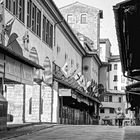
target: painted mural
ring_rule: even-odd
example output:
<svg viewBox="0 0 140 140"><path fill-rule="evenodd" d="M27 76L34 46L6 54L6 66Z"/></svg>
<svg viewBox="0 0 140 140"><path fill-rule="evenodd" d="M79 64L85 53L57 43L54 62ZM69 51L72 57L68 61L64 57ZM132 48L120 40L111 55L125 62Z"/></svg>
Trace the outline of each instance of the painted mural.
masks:
<svg viewBox="0 0 140 140"><path fill-rule="evenodd" d="M52 71L51 62L49 58L47 57L46 57L43 64L44 69L43 74L43 81L47 84L52 84Z"/></svg>
<svg viewBox="0 0 140 140"><path fill-rule="evenodd" d="M39 64L39 60L37 51L35 47L32 47L29 53L29 56L30 60L31 60L36 63ZM36 82L39 78L40 80L40 70L39 69L35 69L34 67L34 79Z"/></svg>

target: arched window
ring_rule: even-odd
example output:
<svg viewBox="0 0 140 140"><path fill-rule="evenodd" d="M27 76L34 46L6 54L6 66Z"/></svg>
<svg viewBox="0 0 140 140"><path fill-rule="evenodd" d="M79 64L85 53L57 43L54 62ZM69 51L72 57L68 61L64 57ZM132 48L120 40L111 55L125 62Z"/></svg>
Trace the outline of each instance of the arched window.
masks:
<svg viewBox="0 0 140 140"><path fill-rule="evenodd" d="M86 24L87 22L87 15L85 14L81 14L81 24Z"/></svg>

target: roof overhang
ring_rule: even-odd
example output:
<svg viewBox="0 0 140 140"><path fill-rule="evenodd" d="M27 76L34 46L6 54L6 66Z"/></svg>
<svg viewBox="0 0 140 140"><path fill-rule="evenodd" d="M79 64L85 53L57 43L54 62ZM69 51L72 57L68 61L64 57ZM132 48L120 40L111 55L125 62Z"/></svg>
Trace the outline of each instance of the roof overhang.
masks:
<svg viewBox="0 0 140 140"><path fill-rule="evenodd" d="M41 2L46 6L48 10L51 14L52 15L55 22L56 22L55 25L58 25L67 36L69 39L74 45L75 49L77 49L84 57L86 53L86 52L84 48L82 46L78 39L74 33L71 28L68 24L67 22L62 15L60 11L57 7L55 3L51 0L43 0L39 1Z"/></svg>
<svg viewBox="0 0 140 140"><path fill-rule="evenodd" d="M17 60L20 62L21 62L29 66L34 67L38 69L43 69L44 71L44 68L43 67L28 59L27 58L16 53L11 49L8 49L10 48L3 46L5 45L0 44L0 52L6 55L7 56L8 56Z"/></svg>
<svg viewBox="0 0 140 140"><path fill-rule="evenodd" d="M140 23L139 19L140 15L140 1L138 0L126 0L126 1L116 4L118 5L113 6L114 14L115 16L116 30L118 41L120 56L121 61L122 65L122 69L124 76L127 72L127 77L134 78L132 79L140 80L140 63L137 62L140 60L139 50L138 43L139 45L140 36L139 38L140 28Z"/></svg>
<svg viewBox="0 0 140 140"><path fill-rule="evenodd" d="M126 91L127 93L136 94L140 95L140 82L135 82L137 83L134 83L130 85L126 86Z"/></svg>
<svg viewBox="0 0 140 140"><path fill-rule="evenodd" d="M99 65L100 67L102 64L102 63L97 53L95 52L87 52L86 56L84 57L93 57Z"/></svg>
<svg viewBox="0 0 140 140"><path fill-rule="evenodd" d="M112 64L110 64L107 62L102 62L102 67L107 67L111 65Z"/></svg>

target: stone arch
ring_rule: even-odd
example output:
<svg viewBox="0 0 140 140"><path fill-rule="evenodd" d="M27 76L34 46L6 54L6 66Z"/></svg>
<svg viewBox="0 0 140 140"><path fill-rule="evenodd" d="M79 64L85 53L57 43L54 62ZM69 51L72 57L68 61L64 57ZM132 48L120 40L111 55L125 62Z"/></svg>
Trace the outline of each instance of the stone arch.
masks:
<svg viewBox="0 0 140 140"><path fill-rule="evenodd" d="M43 74L43 79L45 83L50 84L52 83L52 71L51 62L49 58L50 57L46 57L43 64L44 69Z"/></svg>

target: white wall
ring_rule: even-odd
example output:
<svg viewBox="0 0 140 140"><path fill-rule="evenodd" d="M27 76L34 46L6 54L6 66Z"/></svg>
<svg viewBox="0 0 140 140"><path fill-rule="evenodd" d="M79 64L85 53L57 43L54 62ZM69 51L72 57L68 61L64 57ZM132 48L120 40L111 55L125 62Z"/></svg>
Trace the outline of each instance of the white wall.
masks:
<svg viewBox="0 0 140 140"><path fill-rule="evenodd" d="M124 89L123 91L121 87L125 87L126 85L127 79L123 76L121 68L121 62L110 62L110 63L112 66L112 68L110 72L109 73L109 89L114 89L114 86L117 86L118 90L124 92ZM114 80L114 75L117 75L118 79L118 81L114 82L116 81L112 81ZM117 64L117 70L114 70L114 64ZM125 80L122 80L123 79Z"/></svg>
<svg viewBox="0 0 140 140"><path fill-rule="evenodd" d="M66 61L67 61L69 70L74 71L76 70L76 73L81 72L82 68L82 56L75 47L58 27L56 27L56 39L55 43L56 41L54 48L54 60L56 64L62 68ZM67 59L65 62L65 54L66 54L68 58ZM71 65L71 61L73 61L73 66ZM57 50L59 47L59 52L57 52ZM77 64L79 65L77 70Z"/></svg>

